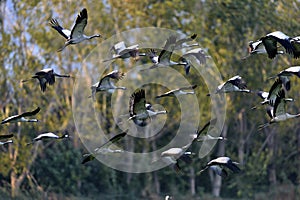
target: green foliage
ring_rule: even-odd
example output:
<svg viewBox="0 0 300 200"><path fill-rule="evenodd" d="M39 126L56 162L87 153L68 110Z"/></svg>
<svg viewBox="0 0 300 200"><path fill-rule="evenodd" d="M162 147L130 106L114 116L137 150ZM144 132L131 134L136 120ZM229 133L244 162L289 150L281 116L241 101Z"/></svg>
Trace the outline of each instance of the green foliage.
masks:
<svg viewBox="0 0 300 200"><path fill-rule="evenodd" d="M225 79L239 74L246 80L249 88L255 90L262 89L267 91L273 82L264 80L290 65L299 65L299 60L292 59L290 55L277 56L274 60L267 59L266 55L257 55L244 60L240 58L247 55L248 41L258 39L271 31L280 30L291 36L299 35L299 14L300 3L296 1L252 1L248 0L242 1L227 0L207 1L154 0L140 1L126 0L89 1L70 1L62 3L61 1L14 1L0 1L1 14L0 19L0 116L3 118L41 106L42 110L36 117L41 121L36 124L9 124L0 126L1 134L14 133L14 144L0 148L0 196L5 198L13 194L13 178L18 179L25 198L39 191L41 196L55 194L72 198L84 196L83 198L120 199L162 198L166 194L174 195L178 199L191 199L190 168L183 163L183 174L177 174L170 168L165 168L155 172L144 174L128 174L114 170L96 161L84 165L80 164L84 150L76 133L72 115L72 96L74 79L60 79L43 94L36 80L25 83L19 81L29 78L38 70L52 66L59 72L75 75L83 60L97 44L101 43L103 39L68 47L67 51L58 53L55 51L63 45L64 39L51 29L47 22L54 16L66 29L71 27L78 12L84 7L88 8L89 20L86 32L90 34L101 33L105 39L132 28L145 27L154 27L169 28L188 35L198 33L197 41L207 50ZM297 120L279 124L258 132L257 127L267 121L264 109L250 110L251 107L258 104L260 100L252 94L227 94L226 98L227 102L227 122L228 127L225 131L228 139L225 143L224 153L240 163L242 174L230 174L228 178L222 180L221 195L225 198L261 199L286 197L299 198L300 166L299 152L300 140L299 133L300 128ZM178 104L177 99L163 99L159 101L172 115L163 130L164 134L155 144L160 147L168 143L177 129L181 113L174 105ZM115 127L110 106L111 95L98 95L96 109L107 117L100 122L107 133L113 132ZM66 130L73 136L70 140L42 142L29 147L25 145L41 132L56 131L60 133ZM208 92L205 84L199 84L196 92L200 105L201 127L210 117L211 101L204 95ZM212 192L213 182L208 172L195 177L196 199L200 196L215 199L207 194ZM296 102L288 104L288 111L295 114L300 110L298 78L294 77L292 81L293 86L288 95L295 98ZM220 143L208 157L201 160L196 158L191 167L196 171L200 170L210 158L214 158L220 154L222 147ZM136 152L151 151L154 146L143 140L134 140L134 144L128 143ZM159 93L166 90L154 83L146 92L151 100ZM204 80L192 72L188 78L192 84L204 83ZM121 69L126 72L133 63L117 61ZM35 178L36 182L27 177L29 173ZM275 181L271 174L275 171ZM90 123L90 118L86 118L86 122ZM80 109L73 112L82 112Z"/></svg>

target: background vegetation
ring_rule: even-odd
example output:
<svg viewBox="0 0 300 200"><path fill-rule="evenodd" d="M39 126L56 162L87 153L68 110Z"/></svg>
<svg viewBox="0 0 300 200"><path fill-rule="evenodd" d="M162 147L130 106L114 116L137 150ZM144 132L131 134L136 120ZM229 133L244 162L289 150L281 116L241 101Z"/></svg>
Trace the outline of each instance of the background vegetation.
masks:
<svg viewBox="0 0 300 200"><path fill-rule="evenodd" d="M85 31L90 34L101 33L107 38L120 32L139 27L154 27L169 28L188 35L198 33L197 41L206 48L225 79L238 74L243 76L251 89L268 89L272 83L264 80L285 68L300 63L288 55L279 56L273 60L268 59L266 55L255 56L245 60L240 59L247 54L248 41L257 39L272 31L280 30L290 36L300 36L299 1L293 0L288 1L248 0L241 1L229 0L202 1L196 0L185 1L179 0L153 0L137 1L133 0L73 1L64 2L53 0L32 1L0 0L0 115L2 119L14 113L20 113L40 106L43 110L37 115L42 122L35 124L29 123L4 125L0 127L1 134L15 133L14 144L0 148L0 199L18 198L39 199L161 199L168 194L178 199L222 198L227 199L295 199L300 197L300 127L297 119L269 127L259 133L257 129L258 125L266 122L267 118L264 110L250 111L251 107L260 101L256 96L244 94L227 94L227 118L222 134L228 138L228 142L219 142L212 153L202 160L196 159L192 165L183 167L184 174L177 174L168 167L154 172L142 174L130 174L114 170L96 161L81 166L82 154L87 152L77 135L72 116L72 105L73 79L60 79L42 95L38 84L23 84L19 81L29 77L35 72L46 67L53 67L62 73L76 74L77 68L86 56L101 40L95 40L68 48L62 53L55 52L64 41L47 23L51 17L57 17L67 28L81 9L86 6L89 14L89 21ZM231 175L223 180L209 172L198 176L194 175L208 160L226 154L241 163L242 173ZM71 134L72 139L55 142L40 142L29 148L25 144L39 133L49 131L66 131ZM292 113L300 112L299 97L299 80L293 76L292 81L293 86L288 96L294 97L297 101L289 105L288 110ZM107 121L104 127L108 133L114 129L112 121ZM165 129L166 135L172 135L176 126L172 124ZM110 97L104 95L99 105L105 107ZM203 97L205 88L198 88L197 95ZM208 110L209 102L201 104L203 111ZM204 116L202 122L207 121L210 116ZM137 141L135 145L141 148Z"/></svg>

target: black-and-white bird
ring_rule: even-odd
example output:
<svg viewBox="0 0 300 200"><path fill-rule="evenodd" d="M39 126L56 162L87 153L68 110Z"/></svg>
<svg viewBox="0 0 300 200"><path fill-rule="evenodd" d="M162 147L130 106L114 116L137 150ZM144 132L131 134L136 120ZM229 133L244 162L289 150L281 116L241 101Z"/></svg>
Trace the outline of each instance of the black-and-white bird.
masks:
<svg viewBox="0 0 300 200"><path fill-rule="evenodd" d="M196 133L191 135L193 137L193 141L197 141L214 140L226 140L228 139L222 136L214 136L210 134L209 133L209 127L212 126L212 127L215 126L216 122L217 122L217 118L214 118L205 124L202 128L197 130Z"/></svg>
<svg viewBox="0 0 300 200"><path fill-rule="evenodd" d="M182 95L195 94L194 90L197 86L198 85L193 85L191 86L178 88L173 90L171 90L161 95L156 96L156 98L169 97L179 96Z"/></svg>
<svg viewBox="0 0 300 200"><path fill-rule="evenodd" d="M13 140L9 140L2 142L0 140L0 146L7 145L5 144L13 143Z"/></svg>
<svg viewBox="0 0 300 200"><path fill-rule="evenodd" d="M133 120L134 123L140 126L146 126L147 124L147 120L150 119L155 116L162 114L166 114L168 112L164 111L156 111L148 107L152 104L147 104L146 102L145 91L144 89L140 89L132 94L130 98L129 105L129 116L130 114L129 120Z"/></svg>
<svg viewBox="0 0 300 200"><path fill-rule="evenodd" d="M119 58L124 59L132 57L133 58L136 60L141 56L146 56L146 54L144 53L140 53L138 47L140 46L138 44L127 47L126 46L124 41L122 41L114 45L111 49L114 53L111 58L103 61L104 62L112 60Z"/></svg>
<svg viewBox="0 0 300 200"><path fill-rule="evenodd" d="M25 112L21 114L17 115L14 115L9 117L2 120L1 124L16 122L38 122L38 120L36 119L30 119L26 117L30 117L36 115L40 110L40 108L38 107L34 110L29 112Z"/></svg>
<svg viewBox="0 0 300 200"><path fill-rule="evenodd" d="M269 58L272 59L278 54L278 47L277 43L281 44L285 49L287 53L292 54L293 54L293 49L294 49L290 41L290 37L280 31L277 31L270 33L260 39L262 42L267 52Z"/></svg>
<svg viewBox="0 0 300 200"><path fill-rule="evenodd" d="M150 50L150 52L148 55L154 65L147 69L142 69L141 71L149 70L150 69L154 69L158 67L167 67L172 66L170 67L177 66L184 66L186 73L187 74L188 74L190 66L186 59L181 59L177 62L172 61L171 58L171 57L176 45L176 37L175 35L171 35L166 41L166 42L162 50L157 58L156 59L156 54L154 50Z"/></svg>
<svg viewBox="0 0 300 200"><path fill-rule="evenodd" d="M242 79L242 77L238 75L236 75L217 87L215 94L216 93L221 93L238 92L244 92L249 93L252 91L248 89L247 88L246 82ZM210 96L210 94L206 95L209 96Z"/></svg>
<svg viewBox="0 0 300 200"><path fill-rule="evenodd" d="M300 56L300 36L295 37L290 39L291 44L293 47L293 55L295 59L299 58Z"/></svg>
<svg viewBox="0 0 300 200"><path fill-rule="evenodd" d="M196 49L192 49L186 52L182 55L183 58L187 58L191 56L193 56L198 60L200 64L206 64L206 59L211 57L207 55L206 54L204 50L205 49L199 48L194 48Z"/></svg>
<svg viewBox="0 0 300 200"><path fill-rule="evenodd" d="M187 152L186 149L190 146L188 145L187 145L181 148L179 147L171 148L161 153L161 159L168 164L172 164L171 165L176 172L180 172L181 170L181 168L178 163L178 160L181 160L188 164L191 164L192 162L191 154L192 155L194 154L191 152Z"/></svg>
<svg viewBox="0 0 300 200"><path fill-rule="evenodd" d="M165 198L165 200L173 200L173 197L168 195L166 195Z"/></svg>
<svg viewBox="0 0 300 200"><path fill-rule="evenodd" d="M147 55L148 55L148 56L153 64L158 64L159 63L158 59L159 61L159 55L155 54L158 52L154 49L150 49Z"/></svg>
<svg viewBox="0 0 300 200"><path fill-rule="evenodd" d="M272 106L274 106L274 104L276 100L278 97L279 91L283 90L282 89L282 83L281 79L277 78L274 82L270 89L268 93L268 95L267 99L266 99L262 102L261 103L261 104L265 104L267 103Z"/></svg>
<svg viewBox="0 0 300 200"><path fill-rule="evenodd" d="M194 33L194 34L191 35L191 36L177 40L175 44L175 49L179 49L188 48L196 46L200 46L199 45L198 43L188 44L189 43L195 40L197 36L198 35Z"/></svg>
<svg viewBox="0 0 300 200"><path fill-rule="evenodd" d="M65 29L59 24L57 20L52 18L50 22L49 23L51 26L53 28L59 33L67 40L62 48L57 51L62 51L63 49L69 45L73 44L77 44L85 40L89 40L96 37L101 37L101 35L99 34L97 34L89 36L84 35L84 30L87 24L88 16L86 7L85 9L84 7L80 13L79 13L77 17L74 25L71 30Z"/></svg>
<svg viewBox="0 0 300 200"><path fill-rule="evenodd" d="M298 76L296 77L300 78L300 66L293 66L291 67L290 67L284 70L280 71L277 75L282 82L282 83L287 91L289 91L291 87L291 83L289 77L293 75ZM273 78L275 77L271 77L269 78Z"/></svg>
<svg viewBox="0 0 300 200"><path fill-rule="evenodd" d="M83 155L84 159L82 160L82 164L84 164L95 159L96 155L100 154L115 153L120 153L125 152L121 149L111 149L110 146L116 142L123 138L127 135L127 131L129 130L126 130L126 131L116 135L100 146L94 149L93 153L85 154Z"/></svg>
<svg viewBox="0 0 300 200"><path fill-rule="evenodd" d="M124 87L116 86L112 80L118 81L119 80L123 79L125 75L126 74L117 70L115 70L111 72L102 77L99 82L98 82L91 86L92 94L92 95L88 97L92 97L94 101L95 99L95 94L100 91L107 91L111 93L115 91L117 89L126 90L126 87Z"/></svg>
<svg viewBox="0 0 300 200"><path fill-rule="evenodd" d="M271 107L273 106L267 108L267 113L271 119L270 122L259 126L259 130L260 130L270 125L270 124L279 122L294 118L296 118L300 117L300 113L296 114L290 114L286 112L286 104L285 91L282 89L278 92L277 97L275 100L274 107Z"/></svg>
<svg viewBox="0 0 300 200"><path fill-rule="evenodd" d="M241 169L237 166L239 163L233 161L228 157L219 157L217 158L212 160L206 164L206 166L198 173L201 173L207 169L212 167L212 171L213 169L217 174L221 176L226 177L228 174L225 169L226 168L230 169L232 172L237 173L241 171Z"/></svg>
<svg viewBox="0 0 300 200"><path fill-rule="evenodd" d="M6 139L11 138L15 135L11 134L6 134L4 135L0 135L0 139Z"/></svg>
<svg viewBox="0 0 300 200"><path fill-rule="evenodd" d="M249 55L243 58L244 59L248 58L250 56L257 54L267 54L267 51L262 41L263 40L260 40L256 41L250 41L248 47L248 51ZM276 54L284 54L284 51L279 50L278 49Z"/></svg>
<svg viewBox="0 0 300 200"><path fill-rule="evenodd" d="M268 98L269 94L269 92L261 91L262 90L256 92L257 96L258 96L262 99L263 99L262 105L263 104L265 103L263 102L266 102Z"/></svg>
<svg viewBox="0 0 300 200"><path fill-rule="evenodd" d="M268 96L269 98L269 92L267 92L259 90L260 91L257 91L255 92L257 96L259 96L263 101L259 104L264 105L266 104L269 103ZM256 109L257 107L258 106L254 106L250 109Z"/></svg>
<svg viewBox="0 0 300 200"><path fill-rule="evenodd" d="M32 142L26 144L28 145L32 144L38 141L48 139L60 139L69 138L69 135L67 133L62 135L63 136L59 136L51 132L46 132L48 133L44 133L40 134L36 137L32 139Z"/></svg>
<svg viewBox="0 0 300 200"><path fill-rule="evenodd" d="M55 83L55 77L69 78L72 76L68 75L62 75L55 73L53 69L51 68L45 68L35 73L35 75L30 79L24 80L21 82L26 82L34 79L38 79L40 84L41 91L44 92L45 92L47 84L52 85Z"/></svg>

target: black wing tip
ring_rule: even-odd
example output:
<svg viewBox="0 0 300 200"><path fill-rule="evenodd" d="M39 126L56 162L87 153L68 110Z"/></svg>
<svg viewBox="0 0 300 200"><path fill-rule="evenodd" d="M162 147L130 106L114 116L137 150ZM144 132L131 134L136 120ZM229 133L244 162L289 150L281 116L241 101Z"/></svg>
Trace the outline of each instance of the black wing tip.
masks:
<svg viewBox="0 0 300 200"><path fill-rule="evenodd" d="M0 135L0 139L4 139L11 138L15 135L13 134L8 134L6 135ZM2 122L1 123L2 125Z"/></svg>
<svg viewBox="0 0 300 200"><path fill-rule="evenodd" d="M138 90L132 94L132 97L135 98L145 98L145 90L143 89L139 89L141 90Z"/></svg>
<svg viewBox="0 0 300 200"><path fill-rule="evenodd" d="M196 32L195 34L194 32L191 36L191 39L195 39L197 36Z"/></svg>
<svg viewBox="0 0 300 200"><path fill-rule="evenodd" d="M39 113L41 109L39 106L32 112L35 114Z"/></svg>
<svg viewBox="0 0 300 200"><path fill-rule="evenodd" d="M85 8L83 8L80 13L81 13L83 17L86 16L87 16L87 9Z"/></svg>

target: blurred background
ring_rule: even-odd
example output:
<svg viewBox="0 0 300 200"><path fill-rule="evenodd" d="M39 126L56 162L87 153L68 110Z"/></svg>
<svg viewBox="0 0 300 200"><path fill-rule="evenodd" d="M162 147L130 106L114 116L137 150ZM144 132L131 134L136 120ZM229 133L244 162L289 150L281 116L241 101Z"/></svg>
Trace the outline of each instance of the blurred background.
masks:
<svg viewBox="0 0 300 200"><path fill-rule="evenodd" d="M183 173L179 174L167 167L154 172L138 174L126 173L112 169L96 160L82 165L82 155L88 152L80 141L74 123L72 109L72 98L74 79L58 79L53 87L48 87L46 92L42 93L37 82L22 84L21 80L29 78L40 69L51 67L60 73L76 74L83 60L103 39L96 39L68 47L61 53L55 52L64 44L64 39L48 25L50 18L57 18L65 28L71 28L77 15L82 8L87 8L89 18L85 33L89 35L100 33L106 38L133 28L152 27L169 28L187 36L198 33L197 42L206 49L225 80L238 74L246 80L249 88L255 90L261 89L268 91L272 84L267 78L290 66L298 65L300 61L289 55L280 55L271 60L265 55L257 55L244 59L248 54L247 48L249 40L257 40L269 33L278 30L292 37L300 35L299 0L279 1L262 0L258 1L218 0L213 1L197 0L151 0L139 1L135 0L65 1L32 0L30 1L0 0L0 114L1 120L10 115L32 110L38 106L43 110L36 116L42 121L36 124L31 123L0 125L0 134L14 133L14 144L0 147L0 199L120 199L124 200L141 199L163 199L167 194L179 199L300 199L300 127L298 118L268 127L261 131L257 130L259 125L267 122L268 118L264 109L251 110L260 100L256 95L242 94L227 94L227 117L222 133L229 140L219 142L208 156L201 159L195 158L192 165L182 165ZM221 155L226 155L239 162L242 172L238 174L231 174L225 179L215 176L210 170L198 176L197 173L209 160ZM169 120L164 129L164 137L159 138L158 144L144 145L145 140L136 140L127 145L141 152L150 150L156 145L161 145L168 142L177 128L177 120ZM115 123L109 108L111 95L99 95L97 107L108 117L101 123L106 133L117 133ZM40 142L27 148L26 144L40 132L68 132L73 138L56 142ZM210 99L205 97L208 91L204 84L195 90L201 104L201 128L210 118ZM300 112L299 90L300 86L296 76L291 78L293 86L288 95L297 101L288 105L288 111L293 114ZM114 63L124 71L135 62L130 60L125 62L119 60ZM164 90L153 85L148 93L149 98ZM161 100L166 107L173 105L176 100ZM199 77L193 74L193 69L188 79L198 81ZM179 118L180 114L173 113L173 118ZM86 79L90 84L94 81ZM114 69L113 65L108 72Z"/></svg>

